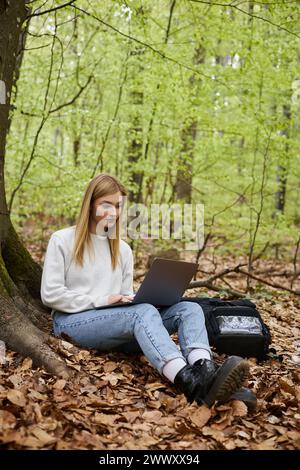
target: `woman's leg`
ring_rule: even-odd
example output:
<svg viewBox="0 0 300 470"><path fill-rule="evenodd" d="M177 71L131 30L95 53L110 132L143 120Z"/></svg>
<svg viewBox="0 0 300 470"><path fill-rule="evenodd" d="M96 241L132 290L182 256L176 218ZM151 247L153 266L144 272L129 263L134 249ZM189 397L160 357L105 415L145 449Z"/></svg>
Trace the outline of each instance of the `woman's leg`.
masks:
<svg viewBox="0 0 300 470"><path fill-rule="evenodd" d="M184 356L189 364L195 364L192 370L198 370L199 374L203 381L203 386L202 390L198 396L197 403L205 402L209 407L216 400L222 403L237 396L241 399L246 398L254 407L256 402L255 396L245 388L240 388L248 374L249 370L248 362L237 356L231 356L224 362L222 366L217 366L211 359L211 355L203 310L196 302L182 301L169 307L162 309L160 313L163 319L163 323L170 334L177 331L181 350ZM183 369L178 375L174 384L184 378L185 370ZM201 388L198 381L198 393ZM238 395L233 394L239 390Z"/></svg>
<svg viewBox="0 0 300 470"><path fill-rule="evenodd" d="M164 326L170 334L177 332L180 346L183 356L188 360L189 355L192 351L201 350L203 351L202 357L205 357L205 352L208 359L211 355L211 351L205 324L205 319L203 311L200 305L195 302L181 301L171 306L163 308L160 312ZM200 358L195 355L196 360Z"/></svg>
<svg viewBox="0 0 300 470"><path fill-rule="evenodd" d="M205 324L205 319L203 311L200 305L195 302L181 301L171 306L162 308L161 307L160 313L164 326L170 335L178 332L178 337L181 350L183 355L187 360L191 352L200 349L207 352L207 357L211 357L211 350L209 344L207 332ZM117 350L129 353L143 353L136 339L132 339L131 341L121 344L117 349Z"/></svg>
<svg viewBox="0 0 300 470"><path fill-rule="evenodd" d="M152 364L161 374L166 363L176 358L184 359L180 351L177 346L170 337L168 332L164 326L159 312L153 305L146 303L103 309L98 310L94 309L72 314L60 312L55 312L53 318L53 325L54 333L57 337L63 333L71 338L75 343L84 347L93 348L103 351L109 351L116 350L118 347L131 341L135 338L139 345L142 351Z"/></svg>

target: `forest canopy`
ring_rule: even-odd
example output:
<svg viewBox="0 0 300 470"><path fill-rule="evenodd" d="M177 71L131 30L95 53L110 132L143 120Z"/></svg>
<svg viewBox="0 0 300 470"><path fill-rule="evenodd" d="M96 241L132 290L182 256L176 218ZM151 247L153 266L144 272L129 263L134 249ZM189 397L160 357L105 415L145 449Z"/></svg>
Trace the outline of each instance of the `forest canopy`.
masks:
<svg viewBox="0 0 300 470"><path fill-rule="evenodd" d="M299 141L300 82L299 67L299 1L234 2L192 1L93 1L81 0L72 2L40 1L30 2L20 76L13 90L13 117L7 145L6 170L7 197L13 221L20 222L30 214L64 215L72 220L77 214L87 180L101 171L111 172L127 183L133 200L147 203L173 203L182 195L183 201L204 203L206 228L213 231L215 239L220 237L222 247L243 253L253 245L254 251L259 252L267 245L295 250L299 234L299 174L300 170ZM180 180L191 185L189 190L179 187Z"/></svg>

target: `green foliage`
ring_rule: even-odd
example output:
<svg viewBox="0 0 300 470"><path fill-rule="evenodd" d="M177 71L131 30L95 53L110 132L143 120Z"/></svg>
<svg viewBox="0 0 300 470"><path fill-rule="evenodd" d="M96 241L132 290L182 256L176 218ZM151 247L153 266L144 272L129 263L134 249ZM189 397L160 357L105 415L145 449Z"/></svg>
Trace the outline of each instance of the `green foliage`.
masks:
<svg viewBox="0 0 300 470"><path fill-rule="evenodd" d="M14 95L14 112L7 147L6 167L8 200L21 179L23 183L13 199L12 214L16 221L25 214L41 212L54 216L76 217L86 184L92 175L98 158L100 163L95 172L106 171L115 174L131 189L138 190L137 185L129 181L134 173L143 172L143 196L149 183L153 183L150 202L167 202L172 198L177 171L181 167L184 151L183 134L193 122L197 126L196 138L190 138L189 145L192 149L193 185L193 202L204 203L207 230L214 219L212 230L215 235L226 236L227 249L245 253L255 241L255 250L259 252L267 242L294 245L298 237L300 176L299 131L300 122L299 27L297 20L297 2L239 3L239 9L194 2L176 2L167 36L171 1L136 0L129 2L78 0L76 5L95 17L69 7L31 19L19 80ZM284 215L275 210L275 197L279 165L285 168L286 186ZM127 160L133 140L141 144L135 163ZM33 8L47 9L42 0L34 3ZM55 0L52 7L63 4ZM255 230L259 213L259 228Z"/></svg>

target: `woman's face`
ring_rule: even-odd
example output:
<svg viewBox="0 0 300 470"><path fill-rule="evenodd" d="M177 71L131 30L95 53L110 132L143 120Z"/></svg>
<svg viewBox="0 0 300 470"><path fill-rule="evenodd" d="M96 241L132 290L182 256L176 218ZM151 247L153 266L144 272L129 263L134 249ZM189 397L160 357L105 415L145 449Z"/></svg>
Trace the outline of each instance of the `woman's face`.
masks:
<svg viewBox="0 0 300 470"><path fill-rule="evenodd" d="M94 200L92 204L91 211L91 216L96 226L102 231L106 228L110 228L114 226L116 222L120 215L122 208L122 202L123 198L121 192L119 191L116 193L104 196Z"/></svg>

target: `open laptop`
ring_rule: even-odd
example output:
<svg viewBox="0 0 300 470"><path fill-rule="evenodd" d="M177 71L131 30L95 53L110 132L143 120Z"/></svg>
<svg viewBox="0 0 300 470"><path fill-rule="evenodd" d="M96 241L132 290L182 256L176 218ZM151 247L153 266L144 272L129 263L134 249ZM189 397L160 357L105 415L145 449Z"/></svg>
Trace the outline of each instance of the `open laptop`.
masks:
<svg viewBox="0 0 300 470"><path fill-rule="evenodd" d="M149 303L158 308L172 305L180 301L183 294L197 270L199 264L195 263L161 258L156 257L153 261L144 279L137 292L135 293L133 301L127 302L119 302L112 304L97 307L97 309L110 308L142 303Z"/></svg>

